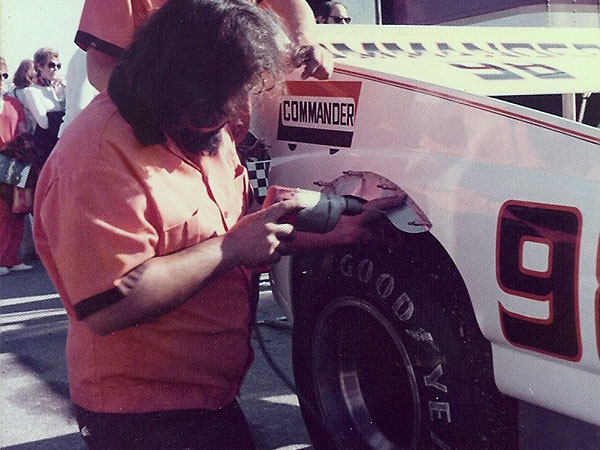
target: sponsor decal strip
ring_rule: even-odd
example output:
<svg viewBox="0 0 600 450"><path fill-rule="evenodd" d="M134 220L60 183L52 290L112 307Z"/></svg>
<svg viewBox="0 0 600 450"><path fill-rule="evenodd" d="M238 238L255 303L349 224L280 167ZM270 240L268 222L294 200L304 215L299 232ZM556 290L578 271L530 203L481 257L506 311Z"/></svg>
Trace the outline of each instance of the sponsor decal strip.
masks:
<svg viewBox="0 0 600 450"><path fill-rule="evenodd" d="M302 82L288 81L286 85L288 94L280 101L279 121L277 138L281 140L296 142L302 142L339 147L351 147L360 92L361 82L353 81L324 81L318 82L306 81Z"/></svg>

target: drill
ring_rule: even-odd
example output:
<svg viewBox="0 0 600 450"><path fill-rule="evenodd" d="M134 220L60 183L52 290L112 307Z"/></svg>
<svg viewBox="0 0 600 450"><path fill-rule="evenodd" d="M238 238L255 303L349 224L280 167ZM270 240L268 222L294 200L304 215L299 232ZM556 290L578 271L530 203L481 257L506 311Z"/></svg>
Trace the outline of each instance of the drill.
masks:
<svg viewBox="0 0 600 450"><path fill-rule="evenodd" d="M332 230L337 223L341 215L348 215L352 216L357 215L363 212L363 208L364 200L353 196L347 195L341 196L330 194L326 194L316 191L272 185L268 189L263 208L279 201L290 199L295 197L299 199L302 209L290 216L285 216L282 220L283 222L292 223L297 230L301 231L319 233L325 233Z"/></svg>

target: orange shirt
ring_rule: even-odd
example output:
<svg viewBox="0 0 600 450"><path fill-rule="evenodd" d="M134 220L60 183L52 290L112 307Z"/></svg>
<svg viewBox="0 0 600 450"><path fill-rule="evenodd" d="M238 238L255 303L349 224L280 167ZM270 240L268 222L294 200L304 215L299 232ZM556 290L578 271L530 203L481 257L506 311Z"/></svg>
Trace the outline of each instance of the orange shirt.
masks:
<svg viewBox="0 0 600 450"><path fill-rule="evenodd" d="M150 16L164 4L167 0L86 0L83 9L77 33L74 42L85 51L90 45L111 56L119 58L124 49L128 47L132 40L135 32Z"/></svg>
<svg viewBox="0 0 600 450"><path fill-rule="evenodd" d="M221 146L215 155L189 158L171 142L142 147L106 92L102 92L72 123L62 136L43 169L38 183L35 202L35 236L38 252L65 305L70 321L67 343L67 360L72 401L84 408L100 412L143 412L173 409L203 408L214 409L224 406L235 398L252 357L249 326L248 277L241 268L234 269L208 286L175 310L151 322L101 337L76 317L76 307L83 301L109 292L116 287L124 275L150 258L175 252L225 232L244 214L247 195L247 175L240 163L228 128L223 129Z"/></svg>
<svg viewBox="0 0 600 450"><path fill-rule="evenodd" d="M84 50L91 46L108 55L119 58L124 50L128 47L132 40L135 32L150 16L164 4L167 0L86 0L83 9L75 39L75 43Z"/></svg>

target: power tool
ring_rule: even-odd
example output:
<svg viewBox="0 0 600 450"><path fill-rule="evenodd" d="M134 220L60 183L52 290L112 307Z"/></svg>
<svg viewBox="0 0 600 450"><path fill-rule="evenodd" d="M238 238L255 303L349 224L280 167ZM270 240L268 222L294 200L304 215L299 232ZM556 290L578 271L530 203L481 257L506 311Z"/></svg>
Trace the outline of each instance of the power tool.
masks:
<svg viewBox="0 0 600 450"><path fill-rule="evenodd" d="M262 207L271 205L279 201L295 198L299 200L302 209L292 215L287 215L282 218L283 222L292 223L296 230L323 234L333 229L339 220L341 215L357 215L363 212L364 200L350 195L342 196L297 188L292 188L270 185Z"/></svg>

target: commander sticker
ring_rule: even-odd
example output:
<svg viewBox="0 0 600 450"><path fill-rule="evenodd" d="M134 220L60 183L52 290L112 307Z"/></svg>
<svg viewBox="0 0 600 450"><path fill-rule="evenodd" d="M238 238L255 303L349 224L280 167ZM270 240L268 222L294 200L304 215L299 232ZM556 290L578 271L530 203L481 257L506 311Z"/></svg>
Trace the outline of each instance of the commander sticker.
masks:
<svg viewBox="0 0 600 450"><path fill-rule="evenodd" d="M287 91L280 104L279 115L278 140L325 145L335 147L351 147L354 131L361 85L360 81L290 81L286 83Z"/></svg>

